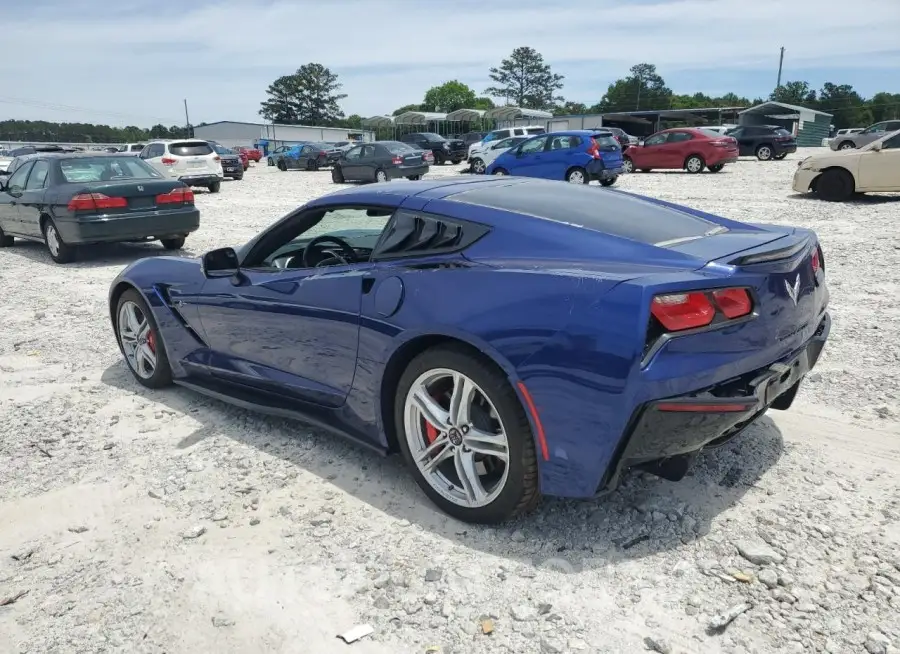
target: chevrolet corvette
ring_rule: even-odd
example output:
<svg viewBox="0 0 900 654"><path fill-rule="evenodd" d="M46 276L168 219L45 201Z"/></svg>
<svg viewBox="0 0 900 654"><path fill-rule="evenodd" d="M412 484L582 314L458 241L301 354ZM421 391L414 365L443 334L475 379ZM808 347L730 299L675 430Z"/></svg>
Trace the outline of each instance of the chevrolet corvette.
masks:
<svg viewBox="0 0 900 654"><path fill-rule="evenodd" d="M383 454L400 452L422 491L446 513L468 522L497 523L535 508L542 496L589 497L613 490L626 470L637 467L667 479L680 480L700 451L728 442L769 409L788 410L806 373L816 364L830 330L824 256L815 233L807 229L744 223L621 191L517 177L392 182L337 191L300 206L241 247L215 249L198 258L156 257L133 262L112 283L108 297L112 328L128 366L139 384L156 389L172 383L246 408L303 421L350 438Z"/></svg>

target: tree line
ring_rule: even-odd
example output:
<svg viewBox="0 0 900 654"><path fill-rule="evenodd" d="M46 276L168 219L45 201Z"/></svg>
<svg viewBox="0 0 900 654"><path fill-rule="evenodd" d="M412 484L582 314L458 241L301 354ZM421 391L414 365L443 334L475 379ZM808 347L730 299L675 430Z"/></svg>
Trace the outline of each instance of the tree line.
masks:
<svg viewBox="0 0 900 654"><path fill-rule="evenodd" d="M632 66L625 77L612 81L597 102L588 103L565 98L562 94L566 77L553 71L538 51L529 47L518 47L497 66L488 69L492 85L480 92L457 80L446 81L427 90L421 102L397 108L391 114L398 115L407 111L448 112L464 108L487 109L506 104L549 111L556 115L622 112L626 111L750 106L764 102L763 98L748 98L732 93L714 97L703 93L679 94L670 89L653 64L641 63ZM291 74L279 77L268 86L259 113L265 120L277 123L361 129L363 117L356 115L344 116L340 102L346 98L338 76L321 63L307 63ZM832 113L836 128L863 127L878 121L900 118L900 93L880 92L866 99L850 85L825 82L820 90L812 88L807 81L786 81L771 93L769 99ZM105 143L138 142L153 138L182 138L189 135L188 127L156 125L148 129L135 126L119 127L87 123L59 123L44 121L0 120L0 140Z"/></svg>

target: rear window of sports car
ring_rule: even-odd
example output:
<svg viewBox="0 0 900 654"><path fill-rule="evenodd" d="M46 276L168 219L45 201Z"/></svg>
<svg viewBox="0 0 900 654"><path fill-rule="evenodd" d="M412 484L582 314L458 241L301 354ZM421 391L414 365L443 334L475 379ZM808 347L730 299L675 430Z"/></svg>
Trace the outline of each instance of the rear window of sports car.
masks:
<svg viewBox="0 0 900 654"><path fill-rule="evenodd" d="M448 199L541 218L593 230L643 243L661 245L698 238L711 233L722 233L728 229L704 219L669 207L648 204L645 200L622 193L604 193L592 186L567 185L556 182L531 182L473 190L457 194Z"/></svg>

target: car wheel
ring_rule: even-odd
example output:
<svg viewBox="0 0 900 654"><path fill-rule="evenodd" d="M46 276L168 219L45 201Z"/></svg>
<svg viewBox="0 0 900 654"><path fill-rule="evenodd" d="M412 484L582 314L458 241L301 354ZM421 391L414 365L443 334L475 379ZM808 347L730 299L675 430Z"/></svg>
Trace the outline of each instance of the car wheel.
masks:
<svg viewBox="0 0 900 654"><path fill-rule="evenodd" d="M61 264L72 262L75 258L75 248L66 244L62 239L52 219L47 218L45 222L43 231L46 244L52 260L56 263Z"/></svg>
<svg viewBox="0 0 900 654"><path fill-rule="evenodd" d="M277 166L280 171L285 171L287 170L287 166L284 160L283 159L279 159Z"/></svg>
<svg viewBox="0 0 900 654"><path fill-rule="evenodd" d="M333 183L340 184L344 183L345 181L342 170L339 166L332 167L331 175Z"/></svg>
<svg viewBox="0 0 900 654"><path fill-rule="evenodd" d="M318 170L318 165L317 160L309 159L307 159L307 171L313 172Z"/></svg>
<svg viewBox="0 0 900 654"><path fill-rule="evenodd" d="M132 373L139 383L149 388L160 388L172 384L171 369L156 322L144 299L133 289L128 289L119 298L115 313L116 318L115 327L118 344Z"/></svg>
<svg viewBox="0 0 900 654"><path fill-rule="evenodd" d="M273 166L274 164L274 160L270 157L268 157L267 160L267 165L269 166Z"/></svg>
<svg viewBox="0 0 900 654"><path fill-rule="evenodd" d="M634 167L634 163L630 157L623 157L623 168L626 173L633 173L635 168Z"/></svg>
<svg viewBox="0 0 900 654"><path fill-rule="evenodd" d="M844 141L846 142L841 143L839 147L839 150L846 150L855 149L855 147L854 143L849 141Z"/></svg>
<svg viewBox="0 0 900 654"><path fill-rule="evenodd" d="M773 156L773 152L770 146L766 145L760 145L756 150L756 154L757 158L761 161L766 161L771 160Z"/></svg>
<svg viewBox="0 0 900 654"><path fill-rule="evenodd" d="M684 167L689 173L694 174L701 173L705 166L705 163L701 157L697 155L691 155L685 160Z"/></svg>
<svg viewBox="0 0 900 654"><path fill-rule="evenodd" d="M446 161L446 159L442 153L436 153L434 154L435 160L435 164L438 165L443 165Z"/></svg>
<svg viewBox="0 0 900 654"><path fill-rule="evenodd" d="M498 176L504 176L509 175L508 171L502 168L496 168L493 172L492 174Z"/></svg>
<svg viewBox="0 0 900 654"><path fill-rule="evenodd" d="M616 176L609 178L600 180L600 184L605 187L608 187L614 185L617 180L618 176Z"/></svg>
<svg viewBox="0 0 900 654"><path fill-rule="evenodd" d="M461 163L462 159L452 159L452 163L453 165L457 165Z"/></svg>
<svg viewBox="0 0 900 654"><path fill-rule="evenodd" d="M575 167L566 172L565 180L570 183L577 184L589 184L589 178L584 169L580 167Z"/></svg>
<svg viewBox="0 0 900 654"><path fill-rule="evenodd" d="M220 191L221 186L221 182L214 182L208 186L208 189L210 193L219 193Z"/></svg>
<svg viewBox="0 0 900 654"><path fill-rule="evenodd" d="M421 179L422 177L422 175L412 175L407 177L407 179L411 181L417 181Z"/></svg>
<svg viewBox="0 0 900 654"><path fill-rule="evenodd" d="M160 239L162 246L167 250L179 250L183 248L186 239L182 236L183 237L167 238Z"/></svg>
<svg viewBox="0 0 900 654"><path fill-rule="evenodd" d="M844 201L850 198L855 191L855 183L850 173L843 169L830 169L823 172L816 182L815 187L815 193L824 200L833 202Z"/></svg>
<svg viewBox="0 0 900 654"><path fill-rule="evenodd" d="M0 248L11 247L14 245L15 241L14 236L6 235L0 227Z"/></svg>
<svg viewBox="0 0 900 654"><path fill-rule="evenodd" d="M474 174L484 174L486 167L485 163L482 159L478 158L474 158L471 163L471 169Z"/></svg>
<svg viewBox="0 0 900 654"><path fill-rule="evenodd" d="M715 165L708 166L708 171L712 173L717 173L724 169L724 164L717 164Z"/></svg>
<svg viewBox="0 0 900 654"><path fill-rule="evenodd" d="M787 153L782 153L774 156L774 159L779 160L784 160L787 155Z"/></svg>
<svg viewBox="0 0 900 654"><path fill-rule="evenodd" d="M650 168L641 168L641 172L644 173L652 173L654 169Z"/></svg>
<svg viewBox="0 0 900 654"><path fill-rule="evenodd" d="M381 169L377 169L375 173L375 181L379 183L383 183L388 181L388 177L385 171Z"/></svg>
<svg viewBox="0 0 900 654"><path fill-rule="evenodd" d="M417 483L434 503L447 514L466 522L488 524L499 523L532 509L539 503L538 471L534 437L523 406L505 375L485 360L457 346L441 346L423 352L411 362L401 377L395 399L394 413L400 449Z"/></svg>

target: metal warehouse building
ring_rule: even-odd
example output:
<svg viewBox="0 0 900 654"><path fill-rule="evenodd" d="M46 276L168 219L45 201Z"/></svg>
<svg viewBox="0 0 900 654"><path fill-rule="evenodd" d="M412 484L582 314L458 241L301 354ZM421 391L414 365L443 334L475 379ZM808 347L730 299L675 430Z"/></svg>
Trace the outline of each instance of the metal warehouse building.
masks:
<svg viewBox="0 0 900 654"><path fill-rule="evenodd" d="M373 140L372 132L339 128L226 121L220 121L200 126L195 126L193 130L195 138L213 140L227 147L250 146L262 140L266 140L271 144L290 144L303 141L329 141L334 142L350 140Z"/></svg>
<svg viewBox="0 0 900 654"><path fill-rule="evenodd" d="M832 114L780 102L767 102L756 106L748 108L740 112L739 124L751 126L756 125L780 125L795 135L799 147L812 147L821 146L824 138L829 136Z"/></svg>

